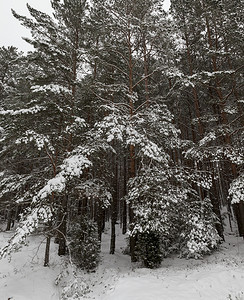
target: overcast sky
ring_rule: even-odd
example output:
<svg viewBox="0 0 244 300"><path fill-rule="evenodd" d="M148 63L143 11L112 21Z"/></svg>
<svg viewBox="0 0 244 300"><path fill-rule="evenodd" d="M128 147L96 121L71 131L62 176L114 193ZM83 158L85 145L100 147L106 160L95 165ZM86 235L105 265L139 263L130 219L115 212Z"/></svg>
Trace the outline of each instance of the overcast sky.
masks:
<svg viewBox="0 0 244 300"><path fill-rule="evenodd" d="M24 27L20 25L19 21L12 16L11 9L12 7L19 15L29 16L28 11L26 7L26 3L28 3L33 7L39 10L50 14L52 13L52 9L50 4L50 0L0 0L0 46L16 46L20 50L26 52L33 49L30 45L24 41L23 41L21 37L30 37L29 30ZM168 9L170 0L165 0L165 9Z"/></svg>

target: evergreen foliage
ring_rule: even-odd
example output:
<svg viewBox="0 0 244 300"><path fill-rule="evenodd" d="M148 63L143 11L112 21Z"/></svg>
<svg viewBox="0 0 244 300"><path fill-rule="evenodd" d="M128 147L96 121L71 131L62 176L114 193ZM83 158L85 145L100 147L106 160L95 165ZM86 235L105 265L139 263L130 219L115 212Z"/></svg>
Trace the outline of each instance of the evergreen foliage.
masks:
<svg viewBox="0 0 244 300"><path fill-rule="evenodd" d="M163 257L161 250L160 235L154 232L150 232L146 233L141 233L137 235L137 240L135 252L138 259L138 260L142 261L144 266L147 268L151 268L151 269L159 267L162 261Z"/></svg>
<svg viewBox="0 0 244 300"><path fill-rule="evenodd" d="M71 256L76 265L81 268L87 271L94 271L96 268L99 262L100 243L98 239L97 228L94 222L85 216L84 216L79 219L73 220L69 227L67 234L69 241L69 248L71 252Z"/></svg>

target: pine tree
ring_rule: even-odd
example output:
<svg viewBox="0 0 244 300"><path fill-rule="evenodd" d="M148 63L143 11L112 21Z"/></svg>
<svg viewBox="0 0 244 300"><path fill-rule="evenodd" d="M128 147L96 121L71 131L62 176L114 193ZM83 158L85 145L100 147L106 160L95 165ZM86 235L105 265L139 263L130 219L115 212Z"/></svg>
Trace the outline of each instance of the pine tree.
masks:
<svg viewBox="0 0 244 300"><path fill-rule="evenodd" d="M100 211L104 210L108 205L111 197L106 185L103 181L103 175L98 179L89 180L95 172L90 169L94 162L98 165L101 161L97 162L106 148L95 136L85 121L87 110L83 111L84 101L82 86L90 80L84 81L83 68L86 59L85 50L86 39L85 26L87 7L85 1L52 1L54 12L54 19L47 15L28 6L32 19L20 16L14 12L14 14L27 28L31 29L33 39L26 40L34 45L36 51L28 55L27 61L35 67L35 74L31 74L30 79L31 84L24 110L3 110L2 115L8 115L12 118L19 115L16 126L23 123L23 114L25 118L25 126L18 131L18 137L11 136L15 145L21 145L30 156L31 165L35 165L35 169L30 174L30 178L33 179L37 170L39 175L37 183L28 185L28 191L18 201L27 198L30 204L30 208L23 218L15 235L3 250L2 255L10 252L16 245L37 228L40 220L47 224L47 243L45 265L48 265L48 258L50 239L53 235L58 235L59 249L59 256L66 253L66 235L68 218L82 214L91 218L95 218L94 213L89 210L96 205ZM33 143L36 147L34 152L32 149ZM37 157L40 164L36 165Z"/></svg>
<svg viewBox="0 0 244 300"><path fill-rule="evenodd" d="M80 58L84 40L81 35L83 31L83 24L85 13L85 3L82 1L71 2L67 1L63 4L58 1L53 1L52 4L56 14L54 14L55 19L28 6L29 11L33 19L21 16L14 12L14 16L21 21L23 25L30 29L32 33L32 40L26 40L33 44L37 51L30 54L27 58L29 63L35 66L35 76L33 73L30 79L32 85L26 101L24 110L4 112L12 117L19 116L16 125L23 124L22 116L25 115L26 121L18 131L19 136L14 143L24 145L25 149L31 155L30 160L35 161L36 157L41 156L40 160L46 163L41 164L44 171L38 181L38 185L33 184L28 190L28 199L38 194L38 190L43 192L39 198L37 197L32 201L33 211L47 207L51 210L53 215L57 215L59 219L59 255L65 254L65 244L66 224L68 199L65 193L57 198L54 194L55 186L52 191L43 190L40 186L50 183L45 178L55 179L58 172L58 167L70 151L74 148L72 138L73 132L83 130L85 123L84 119L77 116L77 99L76 90L81 62ZM79 14L78 19L74 21L69 11L69 8L75 10L79 8ZM31 151L33 143L34 143L38 151ZM35 176L33 171L31 177ZM29 193L30 189L33 193Z"/></svg>
<svg viewBox="0 0 244 300"><path fill-rule="evenodd" d="M229 1L193 1L191 5L186 1L177 2L172 0L172 11L176 20L179 24L185 46L181 50L181 69L189 81L188 87L184 88L186 101L195 101L195 112L189 107L190 115L194 117L190 135L194 143L197 143L192 152L198 153L194 159L199 169L213 171L213 178L216 178L215 174L220 177L218 181L213 180L213 187L211 191L211 199L216 213L220 218L220 205L226 205L230 208L230 202L226 201L228 194L228 187L232 179L237 177L239 172L238 168L235 164L239 156L237 153L241 150L241 143L235 141L235 128L242 118L241 107L237 96L239 92L241 57L238 43L231 42L231 36L236 36L232 28L236 28L239 17L235 17L234 25L230 25L230 10L237 16L238 14ZM235 208L240 235L242 235L243 227L243 209L241 204ZM229 172L233 173L230 181ZM219 228L220 235L223 229Z"/></svg>

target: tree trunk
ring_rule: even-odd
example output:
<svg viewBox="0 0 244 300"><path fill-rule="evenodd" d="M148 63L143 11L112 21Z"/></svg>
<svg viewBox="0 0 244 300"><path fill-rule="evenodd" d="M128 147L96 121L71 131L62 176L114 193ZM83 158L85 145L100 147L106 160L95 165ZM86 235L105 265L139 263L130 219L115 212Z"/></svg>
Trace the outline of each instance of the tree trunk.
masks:
<svg viewBox="0 0 244 300"><path fill-rule="evenodd" d="M96 219L98 231L98 238L100 242L102 239L102 232L104 231L105 221L105 210L102 208L100 203L98 203L97 212Z"/></svg>
<svg viewBox="0 0 244 300"><path fill-rule="evenodd" d="M7 216L7 222L6 231L12 230L11 229L14 225L14 220L15 222L14 217L14 212L13 208L9 208Z"/></svg>
<svg viewBox="0 0 244 300"><path fill-rule="evenodd" d="M239 235L244 238L244 204L242 200L240 203L236 204L233 205L234 212L236 216L237 222L238 227Z"/></svg>
<svg viewBox="0 0 244 300"><path fill-rule="evenodd" d="M114 184L114 188L112 204L111 209L111 233L110 250L110 254L114 254L115 250L116 238L116 227L117 215L118 189L117 182L118 184L118 167L116 157L114 157L114 162L115 168L114 173L115 171Z"/></svg>
<svg viewBox="0 0 244 300"><path fill-rule="evenodd" d="M50 249L51 236L49 234L46 239L46 245L45 252L44 263L44 267L50 266L49 265Z"/></svg>
<svg viewBox="0 0 244 300"><path fill-rule="evenodd" d="M125 234L126 234L127 230L127 203L125 197L127 193L127 160L125 156L123 159L123 192L123 199L122 222L123 226L122 227L122 233Z"/></svg>
<svg viewBox="0 0 244 300"><path fill-rule="evenodd" d="M113 205L111 219L111 232L110 249L110 254L114 254L115 252L116 236L116 223L115 208L114 209L115 202Z"/></svg>
<svg viewBox="0 0 244 300"><path fill-rule="evenodd" d="M67 221L67 214L68 196L66 195L62 197L62 201L61 214L62 218L58 229L58 240L59 246L58 251L58 255L61 256L66 254L66 239Z"/></svg>

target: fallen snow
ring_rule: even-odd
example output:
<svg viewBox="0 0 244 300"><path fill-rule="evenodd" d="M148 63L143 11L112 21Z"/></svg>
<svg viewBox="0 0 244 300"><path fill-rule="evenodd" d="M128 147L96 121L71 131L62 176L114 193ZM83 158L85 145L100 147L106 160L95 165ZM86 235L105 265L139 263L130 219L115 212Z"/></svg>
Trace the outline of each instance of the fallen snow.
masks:
<svg viewBox="0 0 244 300"><path fill-rule="evenodd" d="M0 261L0 300L8 300L9 297L12 300L54 300L59 299L59 289L55 286L54 281L60 270L61 263L57 264L57 260L55 257L55 263L51 263L50 268L43 268L43 259L45 246L44 244L44 237L40 238L39 236L32 236L30 245L26 247L20 252L13 254L10 263L6 257ZM5 233L0 233L0 246L3 246L13 233L12 234L3 232ZM51 261L54 261L53 254L54 256L54 249L57 245L52 245L51 252ZM43 243L41 243L42 239Z"/></svg>
<svg viewBox="0 0 244 300"><path fill-rule="evenodd" d="M180 259L175 255L164 260L160 268L153 270L141 268L137 265L132 265L129 256L122 253L125 247L125 238L120 232L119 224L117 230L117 249L115 255L109 255L109 241L110 237L108 228L103 237L102 248L102 261L96 273L87 274L80 272L77 276L81 276L89 287L90 292L80 299L109 300L203 300L211 300L244 299L244 241L233 233L226 236L226 241L219 250L201 260L187 259ZM66 267L65 260L56 255L57 247L52 241L50 263L50 267L43 267L45 243L40 244L43 237L35 235L30 237L30 243L28 247L24 247L21 252L13 254L11 262L6 259L0 260L0 300L7 300L10 296L14 300L61 300L61 290L71 278L71 270ZM1 247L12 234L0 231L0 245ZM59 284L55 286L55 279L63 276Z"/></svg>

